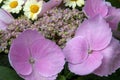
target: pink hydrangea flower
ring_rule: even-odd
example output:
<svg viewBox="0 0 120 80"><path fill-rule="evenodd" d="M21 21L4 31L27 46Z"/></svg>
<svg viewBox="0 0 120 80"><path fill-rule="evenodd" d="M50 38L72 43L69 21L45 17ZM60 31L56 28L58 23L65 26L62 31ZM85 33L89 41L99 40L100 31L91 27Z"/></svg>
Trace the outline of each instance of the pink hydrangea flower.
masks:
<svg viewBox="0 0 120 80"><path fill-rule="evenodd" d="M111 29L104 19L100 16L96 16L94 17L84 21L77 30L74 38L67 42L65 47L64 50L63 49L67 62L68 60L68 63L70 71L76 74L81 75L86 75L92 73L97 69L103 64L103 59L105 58L102 53L101 50L103 50L107 48L110 43L112 38L112 34ZM112 52L108 51L107 53L109 54L109 52L111 57L111 53L113 54ZM116 53L115 55L117 55ZM106 63L105 65L107 65Z"/></svg>
<svg viewBox="0 0 120 80"><path fill-rule="evenodd" d="M11 14L2 9L0 9L0 30L6 30L7 26L11 24L14 20L14 19Z"/></svg>
<svg viewBox="0 0 120 80"><path fill-rule="evenodd" d="M108 46L108 47L102 50L101 51L101 52L103 56L103 58L101 66L94 71L95 74L101 76L107 76L111 74L117 70L119 67L120 69L120 42L117 40L113 38L111 41L111 42Z"/></svg>
<svg viewBox="0 0 120 80"><path fill-rule="evenodd" d="M110 27L114 30L116 30L118 26L118 24L120 21L120 9L118 9L114 7L113 8L109 2L105 2L105 0L86 0L85 6L84 6L83 10L87 16L88 18L93 17L97 15L101 15L102 17L106 19L106 20L110 25Z"/></svg>
<svg viewBox="0 0 120 80"><path fill-rule="evenodd" d="M9 59L10 63L17 73L18 74L23 78L26 80L55 80L57 76L58 73L62 70L65 63L64 56L62 50L53 42L47 39L46 39L40 34L37 31L33 30L26 30L17 37L12 43L11 48L10 46Z"/></svg>

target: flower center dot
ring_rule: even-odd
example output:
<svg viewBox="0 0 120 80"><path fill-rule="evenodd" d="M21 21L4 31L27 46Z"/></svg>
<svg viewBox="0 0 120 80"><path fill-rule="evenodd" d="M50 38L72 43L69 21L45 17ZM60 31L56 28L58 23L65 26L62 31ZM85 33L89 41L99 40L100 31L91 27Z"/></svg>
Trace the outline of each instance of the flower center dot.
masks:
<svg viewBox="0 0 120 80"><path fill-rule="evenodd" d="M34 64L35 62L36 61L32 58L30 58L29 61L30 64Z"/></svg>
<svg viewBox="0 0 120 80"><path fill-rule="evenodd" d="M39 10L39 6L37 5L31 5L30 7L30 11L33 13L37 13Z"/></svg>
<svg viewBox="0 0 120 80"><path fill-rule="evenodd" d="M93 51L94 50L88 50L88 54L91 54Z"/></svg>
<svg viewBox="0 0 120 80"><path fill-rule="evenodd" d="M9 6L12 8L16 8L18 6L18 2L16 1L12 1L14 2L11 2Z"/></svg>

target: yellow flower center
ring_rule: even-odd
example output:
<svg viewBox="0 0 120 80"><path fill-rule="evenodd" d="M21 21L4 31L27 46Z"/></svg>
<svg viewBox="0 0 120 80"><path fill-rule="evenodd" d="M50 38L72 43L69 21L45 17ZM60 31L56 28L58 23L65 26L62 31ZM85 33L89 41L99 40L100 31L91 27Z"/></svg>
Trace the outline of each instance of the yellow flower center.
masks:
<svg viewBox="0 0 120 80"><path fill-rule="evenodd" d="M75 1L76 2L78 0L72 0L70 1Z"/></svg>
<svg viewBox="0 0 120 80"><path fill-rule="evenodd" d="M39 6L37 5L31 5L30 7L30 11L33 13L37 13L39 10Z"/></svg>
<svg viewBox="0 0 120 80"><path fill-rule="evenodd" d="M18 2L16 1L12 1L14 2L11 2L9 6L12 8L16 8L18 6Z"/></svg>

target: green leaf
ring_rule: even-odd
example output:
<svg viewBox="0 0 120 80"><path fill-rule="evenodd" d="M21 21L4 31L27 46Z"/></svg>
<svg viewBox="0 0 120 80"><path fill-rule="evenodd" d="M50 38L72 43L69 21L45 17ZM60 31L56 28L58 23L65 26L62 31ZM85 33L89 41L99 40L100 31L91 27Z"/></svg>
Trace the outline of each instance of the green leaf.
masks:
<svg viewBox="0 0 120 80"><path fill-rule="evenodd" d="M0 80L24 80L22 79L17 75L15 71L7 67L1 66L0 67Z"/></svg>
<svg viewBox="0 0 120 80"><path fill-rule="evenodd" d="M8 59L8 55L4 53L0 53L0 66L3 66L10 67L9 60Z"/></svg>
<svg viewBox="0 0 120 80"><path fill-rule="evenodd" d="M59 75L57 80L66 80L65 76L61 75Z"/></svg>
<svg viewBox="0 0 120 80"><path fill-rule="evenodd" d="M106 0L112 3L111 4L115 7L120 8L120 0Z"/></svg>

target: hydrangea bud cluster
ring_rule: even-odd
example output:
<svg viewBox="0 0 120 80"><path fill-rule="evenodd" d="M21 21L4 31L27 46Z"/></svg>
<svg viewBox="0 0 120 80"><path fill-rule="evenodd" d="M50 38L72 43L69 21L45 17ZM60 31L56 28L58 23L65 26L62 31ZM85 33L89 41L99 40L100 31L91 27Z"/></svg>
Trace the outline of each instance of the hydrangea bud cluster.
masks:
<svg viewBox="0 0 120 80"><path fill-rule="evenodd" d="M45 37L54 41L62 48L64 47L66 41L70 39L74 36L74 33L78 26L82 21L84 17L84 14L76 9L73 10L69 9L60 8L56 8L54 9L49 11L42 16L43 17L38 18L38 20L33 23L31 20L29 20L23 16L18 18L19 19L15 19L13 23L8 26L6 31L1 31L2 34L0 34L0 38L1 38L0 42L1 48L0 46L0 51L6 51L4 52L8 53L8 50L12 40L17 37L17 35L26 30L27 29L37 30L41 32Z"/></svg>

